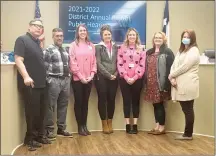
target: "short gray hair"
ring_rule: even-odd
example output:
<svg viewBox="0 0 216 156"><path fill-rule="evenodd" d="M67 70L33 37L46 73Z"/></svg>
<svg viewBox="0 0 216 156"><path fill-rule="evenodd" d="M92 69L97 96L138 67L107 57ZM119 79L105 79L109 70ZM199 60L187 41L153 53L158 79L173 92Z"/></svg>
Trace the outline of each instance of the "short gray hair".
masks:
<svg viewBox="0 0 216 156"><path fill-rule="evenodd" d="M34 19L29 22L29 25L32 25L34 22L39 21L43 24L43 21L41 19L37 18Z"/></svg>
<svg viewBox="0 0 216 156"><path fill-rule="evenodd" d="M55 32L62 32L64 31L60 28L55 28L51 31L54 33Z"/></svg>

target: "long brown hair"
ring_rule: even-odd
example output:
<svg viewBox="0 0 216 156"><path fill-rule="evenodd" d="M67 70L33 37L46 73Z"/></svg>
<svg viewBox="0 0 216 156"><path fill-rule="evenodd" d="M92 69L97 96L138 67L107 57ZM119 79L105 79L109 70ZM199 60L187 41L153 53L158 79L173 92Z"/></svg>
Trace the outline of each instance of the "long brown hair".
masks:
<svg viewBox="0 0 216 156"><path fill-rule="evenodd" d="M186 52L191 48L195 46L198 47L196 40L196 35L194 30L190 29L187 29L183 31L181 35L181 42L179 50L179 52ZM188 33L190 38L190 43L188 47L186 49L185 46L182 42L183 37L185 33Z"/></svg>
<svg viewBox="0 0 216 156"><path fill-rule="evenodd" d="M126 34L124 42L124 45L126 45L126 47L130 47L129 46L128 33L129 35L130 31L134 31L136 34L135 48L138 49L140 48L141 43L139 35L136 29L134 28L129 28Z"/></svg>
<svg viewBox="0 0 216 156"><path fill-rule="evenodd" d="M78 46L79 42L79 29L80 27L84 27L86 29L87 35L85 39L85 42L88 44L90 44L89 33L87 28L85 24L79 24L76 29L75 36L75 42Z"/></svg>

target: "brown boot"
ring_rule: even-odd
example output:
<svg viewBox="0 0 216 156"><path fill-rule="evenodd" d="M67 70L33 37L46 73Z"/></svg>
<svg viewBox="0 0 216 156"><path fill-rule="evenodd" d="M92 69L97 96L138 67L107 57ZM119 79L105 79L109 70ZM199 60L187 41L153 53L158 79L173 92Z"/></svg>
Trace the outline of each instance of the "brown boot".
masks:
<svg viewBox="0 0 216 156"><path fill-rule="evenodd" d="M108 124L109 132L112 133L113 133L112 123L112 119L108 119Z"/></svg>
<svg viewBox="0 0 216 156"><path fill-rule="evenodd" d="M109 128L107 122L107 120L102 120L102 123L103 133L108 134L109 134Z"/></svg>

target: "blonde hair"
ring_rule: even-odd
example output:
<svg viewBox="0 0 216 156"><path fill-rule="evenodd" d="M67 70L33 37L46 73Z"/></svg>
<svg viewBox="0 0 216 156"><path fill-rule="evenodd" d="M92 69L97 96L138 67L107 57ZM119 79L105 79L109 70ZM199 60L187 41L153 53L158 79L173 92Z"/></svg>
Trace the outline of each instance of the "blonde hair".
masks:
<svg viewBox="0 0 216 156"><path fill-rule="evenodd" d="M124 44L126 47L130 47L129 46L128 34L132 31L134 31L136 34L135 48L139 50L140 48L141 43L139 35L136 29L134 28L129 28L127 32L125 37Z"/></svg>
<svg viewBox="0 0 216 156"><path fill-rule="evenodd" d="M161 34L163 39L163 44L167 45L167 38L165 33L160 31L155 33L154 34L152 40L152 44L154 48L155 46L154 41L156 33L157 34Z"/></svg>

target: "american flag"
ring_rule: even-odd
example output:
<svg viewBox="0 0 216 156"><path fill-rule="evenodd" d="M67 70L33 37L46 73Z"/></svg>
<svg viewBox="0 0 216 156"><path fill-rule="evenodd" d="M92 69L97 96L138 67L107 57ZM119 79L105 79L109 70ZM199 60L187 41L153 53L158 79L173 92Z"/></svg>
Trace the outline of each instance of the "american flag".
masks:
<svg viewBox="0 0 216 156"><path fill-rule="evenodd" d="M40 1L36 0L36 4L35 13L35 17L33 18L41 18L41 15L39 6L39 2Z"/></svg>
<svg viewBox="0 0 216 156"><path fill-rule="evenodd" d="M165 9L164 10L163 25L163 30L162 31L166 34L167 40L167 44L169 47L170 43L170 28L169 30L170 26L169 13L169 7L168 0L166 0Z"/></svg>
<svg viewBox="0 0 216 156"><path fill-rule="evenodd" d="M36 2L35 13L34 18L39 18L40 20L41 16L39 5L39 0L36 0ZM41 32L41 37L40 35L39 39L41 42L41 47L44 48L45 35L44 34L44 29L42 29Z"/></svg>

